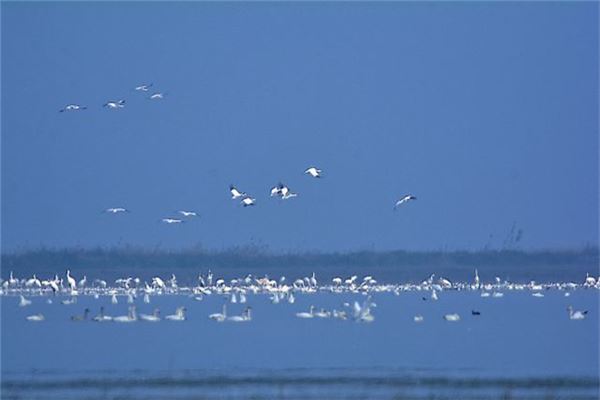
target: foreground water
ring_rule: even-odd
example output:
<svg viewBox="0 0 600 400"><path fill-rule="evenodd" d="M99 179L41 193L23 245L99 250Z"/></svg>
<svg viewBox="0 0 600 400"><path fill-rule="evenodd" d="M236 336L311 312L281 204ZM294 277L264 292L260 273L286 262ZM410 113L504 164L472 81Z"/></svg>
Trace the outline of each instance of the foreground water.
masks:
<svg viewBox="0 0 600 400"><path fill-rule="evenodd" d="M247 294L247 304L228 304L228 315L238 315L249 304L253 309L252 320L240 323L211 321L207 315L220 311L223 303L231 301L229 296L214 294L197 301L192 294L152 295L148 305L139 296L135 301L139 312L150 314L158 306L163 316L184 305L187 309L187 320L182 322L162 321L154 323L139 321L126 324L70 321L89 307L93 317L103 305L108 315L126 315L128 306L125 296L118 296L119 304L113 304L110 296L80 295L74 305L61 304L68 296L31 296L32 305L19 307L19 296L2 295L2 399L171 399L222 398L226 399L297 398L375 398L379 399L438 398L536 398L598 399L598 380L598 290L579 287L566 298L564 290L545 290L542 297L533 297L531 291L503 291L504 297L482 297L479 290L444 290L434 302L427 291L369 293L377 305L370 311L375 318L371 323L329 318L296 318L296 313L308 310L311 305L328 310L344 308L343 303L364 302L367 294L348 292L296 293L294 304L284 301L274 304L267 294ZM585 320L570 320L566 307L589 311ZM448 323L442 316L458 312L461 321ZM46 317L42 322L30 322L24 317L39 313ZM423 315L423 323L414 323L413 316ZM482 315L471 315L475 309Z"/></svg>

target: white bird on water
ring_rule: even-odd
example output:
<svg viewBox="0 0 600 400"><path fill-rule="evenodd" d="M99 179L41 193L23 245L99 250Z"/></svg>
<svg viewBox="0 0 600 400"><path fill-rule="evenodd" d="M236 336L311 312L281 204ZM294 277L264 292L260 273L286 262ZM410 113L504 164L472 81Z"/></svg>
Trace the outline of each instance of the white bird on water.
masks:
<svg viewBox="0 0 600 400"><path fill-rule="evenodd" d="M574 311L572 306L570 304L567 309L569 313L569 318L572 320L581 320L585 319L588 312L589 311Z"/></svg>
<svg viewBox="0 0 600 400"><path fill-rule="evenodd" d="M313 166L311 166L304 171L305 174L309 174L311 177L316 178L321 178L321 176L322 170L317 168Z"/></svg>
<svg viewBox="0 0 600 400"><path fill-rule="evenodd" d="M24 307L26 306L31 305L32 301L27 299L22 295L21 294L20 299L19 305L20 307Z"/></svg>
<svg viewBox="0 0 600 400"><path fill-rule="evenodd" d="M185 321L186 319L185 314L186 308L184 307L178 307L175 312L175 314L169 315L168 314L165 318L166 320L175 321Z"/></svg>
<svg viewBox="0 0 600 400"><path fill-rule="evenodd" d="M222 322L227 318L226 305L227 304L223 304L221 313L214 313L209 315L209 319L213 320L217 322Z"/></svg>
<svg viewBox="0 0 600 400"><path fill-rule="evenodd" d="M40 288L42 286L41 281L37 278L36 274L33 274L32 278L28 279L25 283L25 285L27 288L34 287Z"/></svg>
<svg viewBox="0 0 600 400"><path fill-rule="evenodd" d="M160 321L160 310L157 308L155 308L152 315L144 314L140 314L139 318L144 321L151 322L156 322Z"/></svg>
<svg viewBox="0 0 600 400"><path fill-rule="evenodd" d="M65 305L69 305L76 304L77 302L77 298L76 296L72 296L70 299L66 299L61 301L62 304Z"/></svg>
<svg viewBox="0 0 600 400"><path fill-rule="evenodd" d="M114 323L115 322L124 323L133 322L137 321L136 307L133 305L129 307L127 316L118 316L113 318Z"/></svg>
<svg viewBox="0 0 600 400"><path fill-rule="evenodd" d="M164 282L161 278L157 276L152 278L152 286L158 289L163 289L166 287Z"/></svg>
<svg viewBox="0 0 600 400"><path fill-rule="evenodd" d="M408 202L409 201L418 199L415 196L411 195L406 195L401 198L395 203L394 210L398 208L401 205Z"/></svg>
<svg viewBox="0 0 600 400"><path fill-rule="evenodd" d="M67 281L70 289L72 292L77 290L77 284L75 278L70 275L70 271L69 268L66 272Z"/></svg>
<svg viewBox="0 0 600 400"><path fill-rule="evenodd" d="M596 283L596 279L592 276L589 275L589 273L586 273L586 277L584 285L587 286L594 286Z"/></svg>
<svg viewBox="0 0 600 400"><path fill-rule="evenodd" d="M326 309L321 308L321 310L317 312L314 313L314 316L320 318L327 318L331 317L331 312L324 310Z"/></svg>
<svg viewBox="0 0 600 400"><path fill-rule="evenodd" d="M456 322L460 320L460 318L459 314L455 313L451 314L445 314L443 318L447 321L452 322Z"/></svg>
<svg viewBox="0 0 600 400"><path fill-rule="evenodd" d="M314 316L314 305L311 305L310 308L309 312L302 312L296 313L296 317L301 318L313 318Z"/></svg>
<svg viewBox="0 0 600 400"><path fill-rule="evenodd" d="M89 308L85 308L84 313L83 315L79 315L71 316L71 320L74 321L85 321L88 319L89 313L90 312Z"/></svg>
<svg viewBox="0 0 600 400"><path fill-rule="evenodd" d="M232 316L226 319L229 321L234 322L244 322L251 321L252 318L251 313L252 308L248 306L241 315L237 316Z"/></svg>
<svg viewBox="0 0 600 400"><path fill-rule="evenodd" d="M114 319L110 316L105 315L104 311L104 307L102 306L100 309L100 313L92 319L93 321L98 322L104 322L111 321Z"/></svg>
<svg viewBox="0 0 600 400"><path fill-rule="evenodd" d="M36 322L44 321L45 319L45 317L41 314L34 314L36 315L31 315L26 317L27 321Z"/></svg>

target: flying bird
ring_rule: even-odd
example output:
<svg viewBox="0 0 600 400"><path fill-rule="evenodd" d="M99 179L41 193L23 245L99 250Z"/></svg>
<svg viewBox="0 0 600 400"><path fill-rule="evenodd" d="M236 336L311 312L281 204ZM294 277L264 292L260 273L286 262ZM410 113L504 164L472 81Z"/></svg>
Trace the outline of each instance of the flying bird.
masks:
<svg viewBox="0 0 600 400"><path fill-rule="evenodd" d="M272 188L271 187L270 196L272 197L277 196L281 196L281 190L282 190L284 186L282 183L278 183L277 185Z"/></svg>
<svg viewBox="0 0 600 400"><path fill-rule="evenodd" d="M149 96L149 99L154 100L159 100L164 98L164 93L158 92L156 92Z"/></svg>
<svg viewBox="0 0 600 400"><path fill-rule="evenodd" d="M151 83L149 84L143 84L136 87L135 88L136 91L140 91L147 92L149 89L153 84Z"/></svg>
<svg viewBox="0 0 600 400"><path fill-rule="evenodd" d="M71 104L67 105L62 109L59 110L59 112L71 111L75 111L86 110L87 108L88 107L78 105L76 104Z"/></svg>
<svg viewBox="0 0 600 400"><path fill-rule="evenodd" d="M297 195L297 193L292 193L288 186L283 186L281 189L281 196L282 200L284 200L298 196Z"/></svg>
<svg viewBox="0 0 600 400"><path fill-rule="evenodd" d="M288 186L285 185L281 183L279 183L279 184L271 189L271 196L281 197L282 201L290 198L297 197L298 193L292 193Z"/></svg>
<svg viewBox="0 0 600 400"><path fill-rule="evenodd" d="M394 210L401 205L408 202L409 201L418 199L415 196L411 195L406 195L401 198L395 203Z"/></svg>
<svg viewBox="0 0 600 400"><path fill-rule="evenodd" d="M175 218L163 218L161 221L168 224L179 224L184 222L183 220Z"/></svg>
<svg viewBox="0 0 600 400"><path fill-rule="evenodd" d="M109 101L104 104L103 107L105 107L109 109L115 109L124 108L125 106L125 100L121 99L123 100L113 101Z"/></svg>
<svg viewBox="0 0 600 400"><path fill-rule="evenodd" d="M242 192L240 191L231 184L229 188L232 195L232 199L237 199L241 197L247 196L248 195L244 192Z"/></svg>
<svg viewBox="0 0 600 400"><path fill-rule="evenodd" d="M303 172L306 174L308 174L314 178L321 178L321 176L322 170L315 167L309 167Z"/></svg>
<svg viewBox="0 0 600 400"><path fill-rule="evenodd" d="M118 214L119 213L126 213L130 211L122 207L112 207L114 208L109 208L105 210L104 209L104 213Z"/></svg>
<svg viewBox="0 0 600 400"><path fill-rule="evenodd" d="M197 213L193 211L191 211L179 210L178 213L185 217L196 217L197 215Z"/></svg>
<svg viewBox="0 0 600 400"><path fill-rule="evenodd" d="M244 207L253 206L254 206L257 200L249 196L245 196L241 201L241 203Z"/></svg>

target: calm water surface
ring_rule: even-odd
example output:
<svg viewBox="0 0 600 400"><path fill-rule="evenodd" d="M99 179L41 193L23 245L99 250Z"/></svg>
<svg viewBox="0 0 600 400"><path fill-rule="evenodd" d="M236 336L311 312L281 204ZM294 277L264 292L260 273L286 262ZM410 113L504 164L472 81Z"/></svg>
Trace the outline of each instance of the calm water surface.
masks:
<svg viewBox="0 0 600 400"><path fill-rule="evenodd" d="M219 311L226 298L216 295L206 296L202 302L183 295L152 296L150 305L136 299L138 312L149 313L157 306L163 315L172 314L177 306L187 306L188 321L151 323L140 321L127 324L70 321L70 316L82 314L84 308L89 307L93 317L103 304L109 316L125 315L127 311L126 297L119 298L119 304L111 304L109 297L80 296L76 305L61 305L59 296L49 305L46 297L34 297L32 306L18 307L18 297L2 296L2 399L18 399L241 398L575 398L598 399L598 290L577 289L568 298L559 290L547 290L543 298L532 297L530 292L506 292L503 298L481 298L479 292L444 291L438 301L430 301L428 293L413 292L373 294L375 322L360 323L330 319L298 319L294 313L308 310L309 306L343 309L342 303L365 300L362 294L297 294L295 303L271 304L268 295L249 295L247 304L253 307L253 321L244 323L216 323L207 318L208 314ZM568 305L589 311L587 320L570 321L566 309ZM47 318L41 323L27 322L24 317L40 312ZM441 318L448 313L458 313L462 319L454 324ZM229 304L229 315L240 314L245 304ZM415 314L422 314L425 320L419 325L412 320ZM471 316L471 310L480 310L481 316Z"/></svg>

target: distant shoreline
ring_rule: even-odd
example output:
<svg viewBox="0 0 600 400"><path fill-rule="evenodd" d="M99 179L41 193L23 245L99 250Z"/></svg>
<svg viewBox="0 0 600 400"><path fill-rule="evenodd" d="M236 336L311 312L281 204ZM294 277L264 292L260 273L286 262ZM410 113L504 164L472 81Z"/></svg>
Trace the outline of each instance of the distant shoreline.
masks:
<svg viewBox="0 0 600 400"><path fill-rule="evenodd" d="M432 273L443 274L453 279L470 279L476 267L484 275L497 275L517 280L539 279L582 280L587 272L594 275L598 274L600 260L598 248L591 247L578 250L539 250L533 251L511 250L451 251L371 251L367 250L342 253L273 253L257 247L244 247L218 251L192 249L175 251L137 248L55 249L28 250L2 254L2 277L6 278L11 270L19 274L42 273L62 273L68 267L80 274L85 273L91 276L101 276L105 274L138 274L142 275L176 273L190 276L209 269L231 276L240 276L248 273L299 276L315 271L325 276L368 273L385 280L418 280Z"/></svg>

